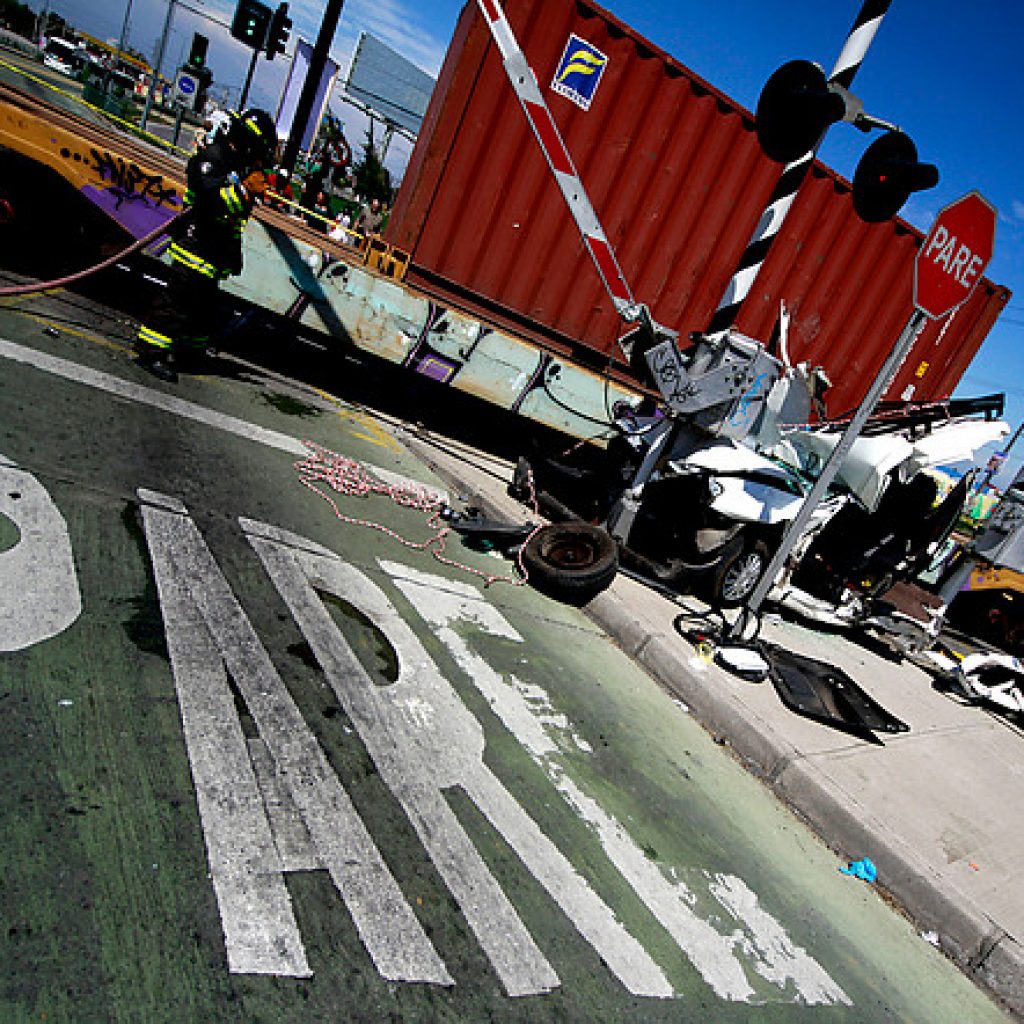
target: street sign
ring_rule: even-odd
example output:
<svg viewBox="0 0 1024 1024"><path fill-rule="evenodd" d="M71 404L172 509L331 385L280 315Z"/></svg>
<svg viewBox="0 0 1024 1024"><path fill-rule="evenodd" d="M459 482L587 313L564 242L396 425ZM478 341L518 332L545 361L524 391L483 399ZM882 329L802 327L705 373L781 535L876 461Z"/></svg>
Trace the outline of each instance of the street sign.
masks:
<svg viewBox="0 0 1024 1024"><path fill-rule="evenodd" d="M189 109L193 109L199 88L198 76L183 68L177 72L174 87L173 102Z"/></svg>
<svg viewBox="0 0 1024 1024"><path fill-rule="evenodd" d="M876 405L892 382L929 318L936 319L946 315L967 300L991 259L994 240L996 211L978 192L971 192L940 211L916 258L914 280L914 310L891 351L797 513L787 526L779 546L746 603L744 611L731 626L730 636L739 637L770 592L792 551Z"/></svg>
<svg viewBox="0 0 1024 1024"><path fill-rule="evenodd" d="M941 209L916 258L914 276L914 306L926 316L935 319L943 317L966 301L970 296L992 257L996 222L996 209L975 190Z"/></svg>

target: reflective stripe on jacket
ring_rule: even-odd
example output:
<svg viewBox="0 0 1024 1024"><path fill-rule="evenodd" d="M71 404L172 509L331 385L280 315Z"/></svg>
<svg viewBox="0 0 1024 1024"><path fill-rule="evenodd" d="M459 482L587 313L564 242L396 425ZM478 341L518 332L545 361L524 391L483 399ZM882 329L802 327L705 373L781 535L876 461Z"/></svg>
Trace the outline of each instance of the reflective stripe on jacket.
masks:
<svg viewBox="0 0 1024 1024"><path fill-rule="evenodd" d="M187 249L177 241L170 246L169 252L172 260L182 264L191 270L216 280L225 278L230 275L227 269L219 268Z"/></svg>
<svg viewBox="0 0 1024 1024"><path fill-rule="evenodd" d="M191 209L186 229L171 248L171 257L191 270L219 280L240 272L242 265L242 233L252 208L252 200L239 179L246 172L242 159L223 137L218 136L210 143L203 146L189 159L186 169L188 186L185 201Z"/></svg>
<svg viewBox="0 0 1024 1024"><path fill-rule="evenodd" d="M170 337L155 330L145 325L140 325L137 336L139 341L144 344L153 347L161 349L171 349L173 342Z"/></svg>

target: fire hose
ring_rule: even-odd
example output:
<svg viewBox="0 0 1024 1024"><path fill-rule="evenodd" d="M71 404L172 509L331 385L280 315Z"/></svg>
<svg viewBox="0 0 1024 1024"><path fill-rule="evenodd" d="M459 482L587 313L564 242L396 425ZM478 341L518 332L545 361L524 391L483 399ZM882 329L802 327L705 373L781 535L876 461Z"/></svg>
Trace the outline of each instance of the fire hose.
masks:
<svg viewBox="0 0 1024 1024"><path fill-rule="evenodd" d="M66 287L71 284L106 269L153 242L162 235L166 234L170 228L186 211L181 211L123 250L93 266L66 276L46 282L0 287L0 297L7 297L34 294Z"/></svg>

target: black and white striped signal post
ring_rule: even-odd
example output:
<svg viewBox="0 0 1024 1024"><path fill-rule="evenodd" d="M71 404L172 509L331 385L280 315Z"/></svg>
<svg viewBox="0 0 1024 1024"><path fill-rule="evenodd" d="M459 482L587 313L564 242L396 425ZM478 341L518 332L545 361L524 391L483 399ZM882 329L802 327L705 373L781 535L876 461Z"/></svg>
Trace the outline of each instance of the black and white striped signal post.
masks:
<svg viewBox="0 0 1024 1024"><path fill-rule="evenodd" d="M997 219L996 209L975 190L943 208L934 222L915 259L913 286L914 309L895 345L872 383L793 519L787 525L779 546L728 632L731 638L742 637L778 579L789 557L877 404L893 381L928 319L938 320L946 316L969 299L992 259Z"/></svg>
<svg viewBox="0 0 1024 1024"><path fill-rule="evenodd" d="M788 161L707 329L708 334L725 330L734 324L743 303L749 294L773 242L778 233L811 166L829 125L844 116L845 103L840 93L835 92L830 114L825 106L830 96L818 94L819 111L808 119L812 129L806 152L785 157ZM865 0L828 79L828 84L848 90L892 0ZM802 70L815 67L805 62L794 62L775 73L784 77L803 79ZM806 81L778 83L784 87L806 88ZM806 102L815 90L809 88L804 97L806 113Z"/></svg>

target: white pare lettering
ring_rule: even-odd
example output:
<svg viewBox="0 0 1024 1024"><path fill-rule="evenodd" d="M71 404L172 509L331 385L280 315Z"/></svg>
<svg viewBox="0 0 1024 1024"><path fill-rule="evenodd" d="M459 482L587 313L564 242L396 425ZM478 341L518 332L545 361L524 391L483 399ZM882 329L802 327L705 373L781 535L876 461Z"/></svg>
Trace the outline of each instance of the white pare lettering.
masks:
<svg viewBox="0 0 1024 1024"><path fill-rule="evenodd" d="M17 543L0 551L0 652L23 650L60 634L78 619L82 609L80 591L66 523L47 491L34 476L0 454L0 518L9 519L18 532Z"/></svg>
<svg viewBox="0 0 1024 1024"><path fill-rule="evenodd" d="M142 516L162 609L168 649L230 972L307 978L313 973L286 882L292 872L327 870L373 965L387 981L453 986L455 980L406 896L348 793L186 508L175 498L140 489ZM243 518L239 522L392 796L397 800L510 998L543 995L563 984L539 937L533 934L448 803L447 792L459 789L491 825L626 990L636 996L666 999L677 995L660 965L488 764L484 728L382 589L366 573L317 543L280 528ZM695 893L649 858L620 821L608 814L563 765L552 730L575 734L569 719L557 715L542 688L495 669L466 641L465 632L475 630L516 643L526 642L476 588L384 561L381 565L567 803L594 831L609 860L721 1000L753 1002L761 998L751 972L805 1004L849 1004L849 998L808 954L793 942L739 877L693 873L720 910L708 921L698 913ZM327 594L350 604L378 628L398 662L397 678L390 682L371 678L323 602ZM238 708L244 705L257 736L246 733Z"/></svg>
<svg viewBox="0 0 1024 1024"><path fill-rule="evenodd" d="M942 268L965 288L971 288L976 281L984 262L982 257L972 252L969 246L961 242L942 225L938 225L933 232L924 255L937 266Z"/></svg>

